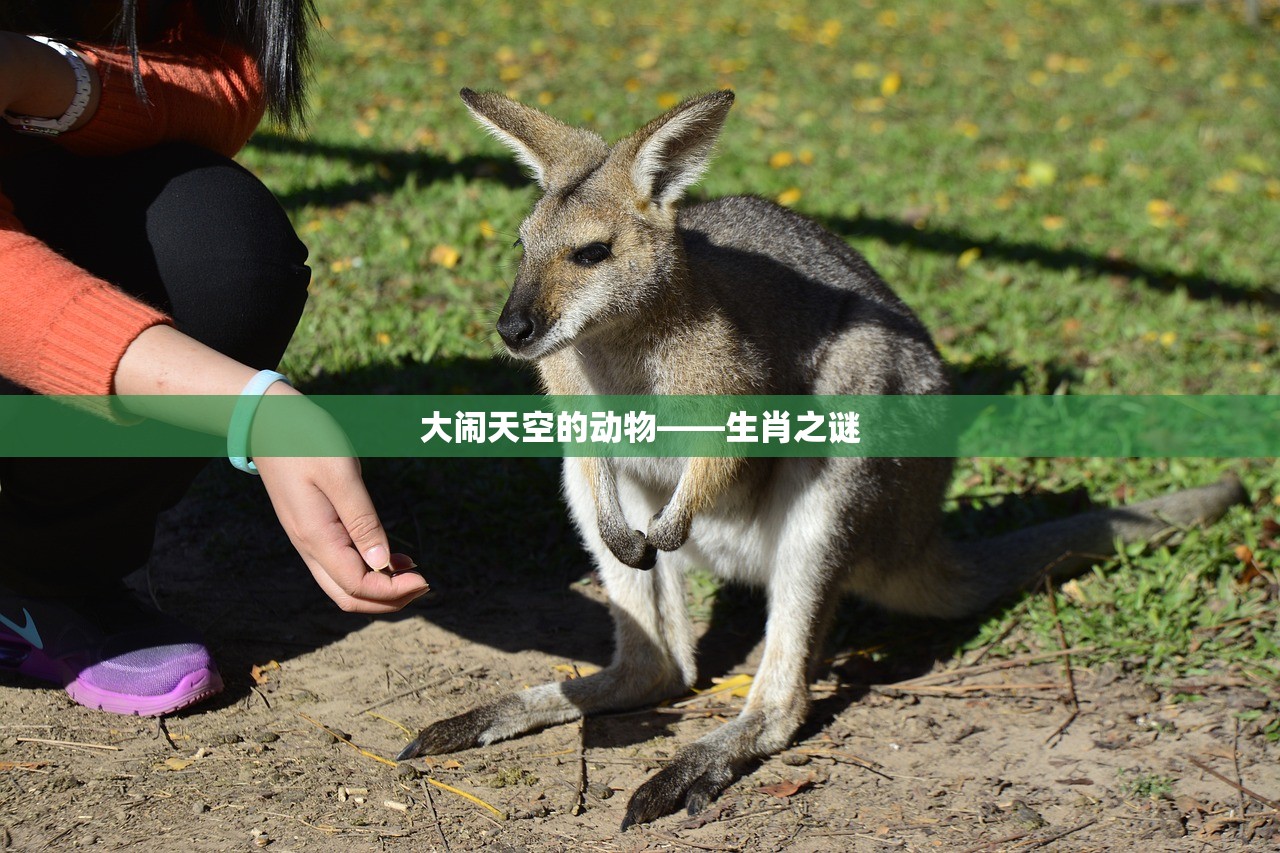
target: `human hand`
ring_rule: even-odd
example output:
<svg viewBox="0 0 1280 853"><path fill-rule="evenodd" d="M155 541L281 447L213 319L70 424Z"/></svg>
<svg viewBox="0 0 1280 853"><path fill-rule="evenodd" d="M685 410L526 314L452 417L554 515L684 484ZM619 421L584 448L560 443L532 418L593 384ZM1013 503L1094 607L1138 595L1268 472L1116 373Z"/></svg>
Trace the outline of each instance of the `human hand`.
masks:
<svg viewBox="0 0 1280 853"><path fill-rule="evenodd" d="M409 570L415 565L407 555L391 553L388 539L361 478L358 460L348 457L255 457L255 462L281 524L322 590L342 609L349 612L380 613L395 612L429 590L425 580L417 573Z"/></svg>

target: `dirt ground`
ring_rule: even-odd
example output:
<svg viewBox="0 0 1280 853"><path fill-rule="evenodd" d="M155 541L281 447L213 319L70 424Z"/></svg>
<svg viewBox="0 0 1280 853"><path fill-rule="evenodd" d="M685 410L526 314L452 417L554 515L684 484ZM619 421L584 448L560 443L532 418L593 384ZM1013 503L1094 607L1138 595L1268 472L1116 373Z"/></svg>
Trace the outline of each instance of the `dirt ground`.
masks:
<svg viewBox="0 0 1280 853"><path fill-rule="evenodd" d="M740 851L795 850L1163 850L1280 849L1280 749L1234 715L1266 700L1230 673L1201 682L1152 687L1122 667L1072 668L1081 711L1058 738L1053 735L1067 720L1062 659L950 675L930 654L896 661L840 660L815 688L815 711L793 748L753 768L706 811L618 831L628 796L676 750L712 728L742 700L722 691L671 709L597 718L405 768L388 761L407 741L405 732L521 686L564 677L606 661L612 633L600 592L580 555L556 571L533 571L501 554L575 553L571 529L555 521L531 549L501 534L459 537L409 519L416 506L393 508L394 524L434 543L421 561L437 591L394 618L373 619L340 613L319 593L272 524L262 495L220 470L203 477L194 497L167 515L150 570L131 579L140 592L204 629L228 682L225 694L188 713L158 721L92 712L72 704L62 691L10 677L0 678L0 847L11 849L249 850ZM752 672L760 626L759 599L740 596L707 612L703 678ZM467 512L473 496L442 492ZM1175 702L1177 693L1203 693L1201 702Z"/></svg>

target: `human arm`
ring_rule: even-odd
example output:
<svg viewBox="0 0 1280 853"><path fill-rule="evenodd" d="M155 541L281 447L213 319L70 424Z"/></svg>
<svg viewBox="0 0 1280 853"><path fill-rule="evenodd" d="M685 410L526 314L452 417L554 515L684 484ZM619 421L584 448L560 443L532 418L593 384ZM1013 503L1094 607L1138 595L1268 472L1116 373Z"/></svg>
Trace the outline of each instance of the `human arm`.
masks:
<svg viewBox="0 0 1280 853"><path fill-rule="evenodd" d="M392 554L387 536L362 481L358 461L351 457L256 457L255 462L282 525L322 590L345 611L383 613L398 610L428 590L423 577L407 570L413 562L403 554ZM238 395L256 371L207 347L168 326L155 326L141 333L126 350L115 373L115 390L137 414L156 417L181 426L208 430L209 424L184 421L184 409L154 395ZM335 440L341 440L341 431L318 406L307 419L315 430L333 432ZM274 383L266 392L270 395L300 395L285 383Z"/></svg>

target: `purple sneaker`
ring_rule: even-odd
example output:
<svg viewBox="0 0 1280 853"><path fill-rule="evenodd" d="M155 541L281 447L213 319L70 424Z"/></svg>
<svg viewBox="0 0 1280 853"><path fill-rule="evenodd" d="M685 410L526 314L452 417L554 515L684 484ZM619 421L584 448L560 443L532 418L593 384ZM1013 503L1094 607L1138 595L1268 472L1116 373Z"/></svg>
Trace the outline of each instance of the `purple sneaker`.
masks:
<svg viewBox="0 0 1280 853"><path fill-rule="evenodd" d="M74 701L87 707L122 714L162 717L222 691L223 682L208 651L194 631L154 611L146 610L125 592L71 599L56 599L11 594L0 590L0 668L63 686Z"/></svg>

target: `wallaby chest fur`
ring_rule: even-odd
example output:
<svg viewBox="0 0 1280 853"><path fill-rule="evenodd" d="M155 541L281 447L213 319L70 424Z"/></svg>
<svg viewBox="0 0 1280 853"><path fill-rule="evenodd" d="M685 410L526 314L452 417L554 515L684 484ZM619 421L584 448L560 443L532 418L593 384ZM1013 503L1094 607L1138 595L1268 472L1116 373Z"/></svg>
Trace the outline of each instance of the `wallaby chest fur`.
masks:
<svg viewBox="0 0 1280 853"><path fill-rule="evenodd" d="M400 757L454 751L591 713L652 703L686 690L696 679L693 629L685 603L684 575L694 565L768 590L768 616L763 654L742 714L687 747L632 795L623 824L648 821L684 806L695 812L719 794L749 761L785 748L808 712L807 674L843 591L891 608L942 617L971 613L1047 573L1078 570L1121 541L1145 538L1167 528L1215 518L1244 494L1232 480L1165 496L1131 507L1102 510L976 543L952 544L942 534L941 509L953 462L934 458L566 458L562 484L572 515L606 588L616 628L612 663L597 674L520 691L423 729ZM701 174L734 97L725 91L688 100L613 145L500 95L463 90L463 99L474 116L531 168L545 193L520 227L524 253L496 328L513 356L534 360L548 392L557 395L920 395L948 393L946 370L923 325L856 251L815 223L756 197L731 197L677 209L683 190Z"/></svg>

